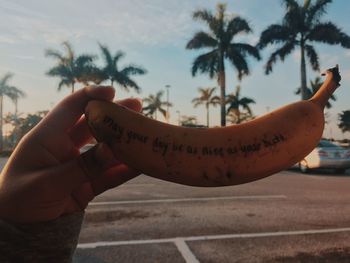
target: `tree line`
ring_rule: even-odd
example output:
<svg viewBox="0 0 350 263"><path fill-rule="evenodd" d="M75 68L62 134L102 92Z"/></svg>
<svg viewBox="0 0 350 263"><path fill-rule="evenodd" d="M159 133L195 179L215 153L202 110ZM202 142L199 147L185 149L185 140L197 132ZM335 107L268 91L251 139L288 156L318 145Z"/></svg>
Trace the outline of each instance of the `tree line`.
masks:
<svg viewBox="0 0 350 263"><path fill-rule="evenodd" d="M252 73L247 59L261 60L260 52L269 46L275 47L264 65L265 74L271 74L274 66L279 60L283 62L288 55L297 50L300 52L300 85L296 92L303 100L308 99L317 91L321 84L321 79L310 80L310 85L307 84L307 61L313 71L320 71L319 56L314 45L320 43L331 45L339 45L344 48L350 48L350 37L331 21L322 21L322 19L333 0L305 0L301 2L294 0L281 0L284 12L280 23L270 25L261 32L259 40L256 45L236 41L237 36L242 34L252 34L253 30L248 20L238 15L234 16L228 12L226 4L218 3L215 12L207 9L196 10L193 14L193 19L206 25L206 30L197 31L185 46L187 50L205 50L205 52L195 58L192 64L191 73L193 77L199 74L205 74L216 80L220 92L219 96L215 95L216 87L202 87L198 89L200 95L192 100L194 108L204 104L206 111L206 122L209 127L209 106L220 106L220 113L221 125L225 127L227 119L232 123L237 123L254 118L250 107L255 101L251 98L241 97L241 86L237 85L236 90L230 94L226 93L227 64L231 64L235 71L238 81ZM91 83L100 84L104 82L127 90L132 89L140 93L141 88L132 77L146 74L147 70L140 65L130 64L124 67L120 67L120 62L125 56L125 52L117 51L113 54L108 47L99 43L101 57L104 63L102 67L96 66L95 62L98 56L89 54L77 55L68 41L63 43L64 53L51 49L45 51L46 56L55 59L56 63L46 74L51 76L60 78L58 86L59 91L64 86L69 87L73 93L76 83L91 84ZM168 101L162 102L163 90L156 94L152 94L143 100L147 105L143 110L145 115L156 118L157 112L166 115L164 108L173 105ZM7 74L2 79L0 89L0 130L2 130L3 117L2 111L3 97L8 97L16 103L18 99L24 96L24 92L16 88L16 93L8 83L11 75ZM350 131L349 111L343 111L339 116L339 126L343 132ZM14 113L15 119L18 113ZM326 106L331 107L330 103Z"/></svg>

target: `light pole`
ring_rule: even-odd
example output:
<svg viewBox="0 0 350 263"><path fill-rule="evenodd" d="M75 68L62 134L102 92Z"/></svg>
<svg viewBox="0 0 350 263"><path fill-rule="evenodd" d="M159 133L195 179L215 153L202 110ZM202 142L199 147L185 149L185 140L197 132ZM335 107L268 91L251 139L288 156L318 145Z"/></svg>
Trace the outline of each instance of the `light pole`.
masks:
<svg viewBox="0 0 350 263"><path fill-rule="evenodd" d="M168 85L165 85L167 97L167 108L166 115L167 113L166 120L168 124L169 122L169 116L170 118L169 113L169 88L172 86Z"/></svg>

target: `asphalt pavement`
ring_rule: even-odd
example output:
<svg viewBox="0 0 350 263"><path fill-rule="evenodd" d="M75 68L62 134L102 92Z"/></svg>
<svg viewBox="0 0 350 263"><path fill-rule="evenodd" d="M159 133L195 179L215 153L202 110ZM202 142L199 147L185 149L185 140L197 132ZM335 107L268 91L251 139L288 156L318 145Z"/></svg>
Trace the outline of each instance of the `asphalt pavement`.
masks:
<svg viewBox="0 0 350 263"><path fill-rule="evenodd" d="M189 187L165 182L145 176L141 176L120 187L105 193L94 200L87 209L78 249L75 256L75 262L350 262L350 175L336 175L323 172L318 172L307 175L301 174L296 171L284 171L265 179L244 185L218 188L207 188Z"/></svg>
<svg viewBox="0 0 350 263"><path fill-rule="evenodd" d="M74 258L74 263L139 262L171 262L284 262L350 262L350 170L344 176L321 171L317 171L307 175L288 170L256 182L237 186L210 188L189 187L162 181L145 176L141 176L115 189L108 191L96 198L87 208L78 246ZM0 159L0 165L5 163L5 159Z"/></svg>

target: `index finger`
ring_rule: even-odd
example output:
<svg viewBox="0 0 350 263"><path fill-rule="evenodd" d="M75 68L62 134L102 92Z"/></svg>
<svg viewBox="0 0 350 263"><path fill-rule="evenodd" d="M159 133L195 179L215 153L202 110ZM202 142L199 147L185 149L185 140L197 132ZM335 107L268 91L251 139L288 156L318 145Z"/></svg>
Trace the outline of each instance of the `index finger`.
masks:
<svg viewBox="0 0 350 263"><path fill-rule="evenodd" d="M42 121L38 126L45 129L45 131L49 132L48 129L55 133L60 132L65 132L72 128L82 115L87 104L91 100L99 99L100 100L112 100L115 94L115 90L111 87L103 86L97 86L95 87L89 86L75 92L64 99L52 110L48 114Z"/></svg>

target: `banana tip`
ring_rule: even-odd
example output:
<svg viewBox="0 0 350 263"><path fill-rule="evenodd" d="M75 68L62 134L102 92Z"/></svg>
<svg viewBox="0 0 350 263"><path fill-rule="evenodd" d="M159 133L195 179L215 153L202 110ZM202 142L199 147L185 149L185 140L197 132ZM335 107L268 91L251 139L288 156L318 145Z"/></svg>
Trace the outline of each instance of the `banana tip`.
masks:
<svg viewBox="0 0 350 263"><path fill-rule="evenodd" d="M336 66L327 70L326 73L322 73L323 76L327 74L328 72L332 73L332 79L336 82L337 86L341 86L340 85L341 78L339 70L339 66L337 63Z"/></svg>

